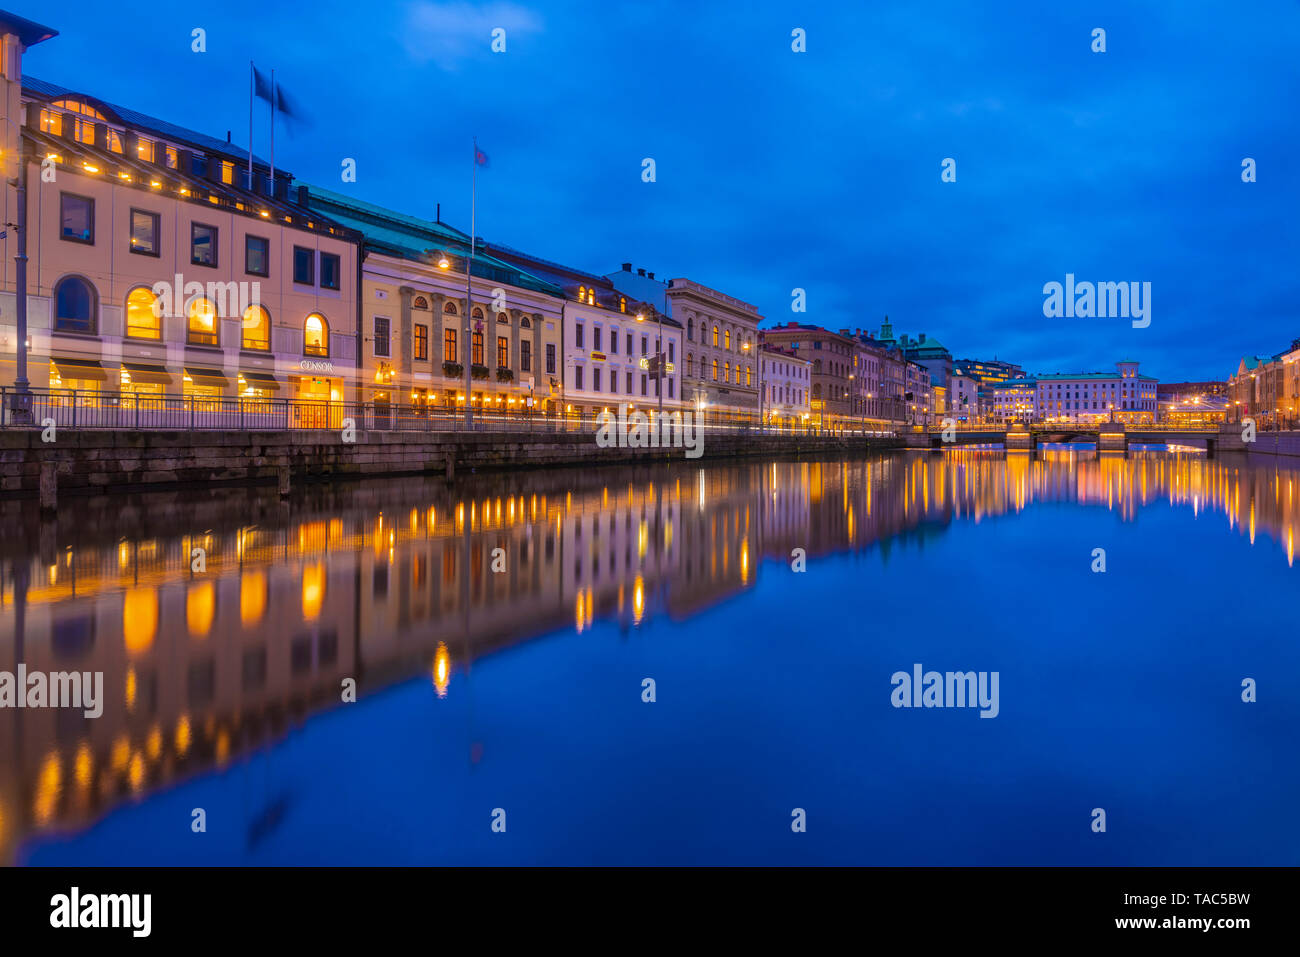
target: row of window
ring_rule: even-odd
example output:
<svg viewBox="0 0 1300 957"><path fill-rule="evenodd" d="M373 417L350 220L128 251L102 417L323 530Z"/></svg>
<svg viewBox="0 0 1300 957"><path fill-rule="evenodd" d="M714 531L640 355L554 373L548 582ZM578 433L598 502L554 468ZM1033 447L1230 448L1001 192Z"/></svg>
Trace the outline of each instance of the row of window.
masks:
<svg viewBox="0 0 1300 957"><path fill-rule="evenodd" d="M391 321L384 317L373 317L373 354L378 357L391 357ZM421 361L429 361L429 326L418 322L413 329L413 359ZM458 348L458 330L448 327L444 330L443 359L445 363L460 363ZM485 339L483 331L474 331L471 340L471 364L483 365ZM510 338L505 336L497 336L496 365L502 368L510 368ZM526 339L520 339L520 372L533 372L532 342ZM546 344L546 372L553 375L556 370L556 353L554 344Z"/></svg>
<svg viewBox="0 0 1300 957"><path fill-rule="evenodd" d="M700 329L701 335L699 341L701 345L710 344L706 341L711 334L712 346L732 350L732 329L723 329L716 322L712 324L710 333L710 324L702 321ZM687 318L687 341L695 341L695 318ZM735 340L737 349L742 350L750 347L750 341L737 334ZM820 344L816 347L820 349Z"/></svg>
<svg viewBox="0 0 1300 957"><path fill-rule="evenodd" d="M92 335L97 333L98 300L94 285L80 276L68 276L58 282L54 289L55 310L54 329L58 332ZM162 340L162 313L156 294L149 287L135 287L126 297L125 334L128 339ZM217 347L221 345L218 306L210 299L201 295L191 301L186 312L186 343L193 345ZM262 305L250 305L242 313L240 347L247 350L270 351L271 317ZM327 321L320 313L311 313L304 320L304 356L329 357L329 330Z"/></svg>
<svg viewBox="0 0 1300 957"><path fill-rule="evenodd" d="M619 354L619 331L616 327L609 330L608 345L608 354L613 355ZM604 352L603 328L596 325L593 329L592 351ZM586 349L584 323L579 322L574 324L575 348ZM628 331L625 335L625 353L629 356L634 355L634 334ZM675 363L675 341L669 340L667 346L667 361ZM649 338L646 334L640 337L640 354L644 356L649 354L648 346ZM656 338L656 353L660 347L660 340Z"/></svg>
<svg viewBox="0 0 1300 957"><path fill-rule="evenodd" d="M619 369L610 369L607 379L609 394L634 395L634 373L629 370L624 372L625 389L621 394L619 387ZM639 375L640 383L640 396L649 396L648 386L652 381L655 386L652 394L658 398L660 388L658 379L651 379L645 372ZM574 367L574 389L584 390L585 368L580 365ZM598 392L604 391L602 387L602 369L593 367L591 391ZM666 396L671 399L675 397L675 387L673 378L666 378L667 385Z"/></svg>
<svg viewBox="0 0 1300 957"><path fill-rule="evenodd" d="M747 366L743 367L738 363L733 367L729 361L723 361L720 366L719 359L713 358L711 362L712 381L738 385L743 384L748 387L753 386L753 372L751 367ZM710 370L707 360L701 357L699 363L699 378L708 379ZM688 354L686 364L686 377L690 378L695 376L695 361L693 355ZM721 379L719 375L721 369Z"/></svg>
<svg viewBox="0 0 1300 957"><path fill-rule="evenodd" d="M338 291L341 280L341 261L338 255L299 246L293 246L293 280L295 284L317 286L317 262L319 257L319 287ZM60 238L66 241L93 245L95 241L95 211L93 198L65 192L60 194ZM161 255L160 214L131 207L129 218L130 251L136 254L157 257ZM190 247L190 264L215 268L219 266L219 227L195 222L191 224ZM245 238L245 259L244 270L247 274L264 277L269 276L270 239L249 234Z"/></svg>

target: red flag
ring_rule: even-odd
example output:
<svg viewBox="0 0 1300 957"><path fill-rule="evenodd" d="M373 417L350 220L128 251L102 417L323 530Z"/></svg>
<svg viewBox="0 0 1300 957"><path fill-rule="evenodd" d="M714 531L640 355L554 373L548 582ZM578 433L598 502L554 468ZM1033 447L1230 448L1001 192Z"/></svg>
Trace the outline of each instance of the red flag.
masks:
<svg viewBox="0 0 1300 957"><path fill-rule="evenodd" d="M486 167L489 165L488 155L482 150L475 147L475 161L476 165Z"/></svg>

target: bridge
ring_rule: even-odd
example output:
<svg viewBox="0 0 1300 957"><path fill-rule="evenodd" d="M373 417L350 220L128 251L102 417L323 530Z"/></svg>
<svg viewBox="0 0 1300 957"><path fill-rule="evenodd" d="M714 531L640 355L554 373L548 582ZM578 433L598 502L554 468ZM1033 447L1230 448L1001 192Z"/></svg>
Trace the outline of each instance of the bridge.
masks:
<svg viewBox="0 0 1300 957"><path fill-rule="evenodd" d="M1162 424L1131 424L1104 422L1100 423L1015 423L1004 425L960 425L952 429L933 427L903 433L908 447L938 450L967 446L1000 444L1010 451L1034 451L1042 445L1073 443L1092 443L1101 451L1127 452L1131 445L1203 444L1210 457L1220 450L1242 450L1244 446L1239 427L1229 425L1226 429Z"/></svg>

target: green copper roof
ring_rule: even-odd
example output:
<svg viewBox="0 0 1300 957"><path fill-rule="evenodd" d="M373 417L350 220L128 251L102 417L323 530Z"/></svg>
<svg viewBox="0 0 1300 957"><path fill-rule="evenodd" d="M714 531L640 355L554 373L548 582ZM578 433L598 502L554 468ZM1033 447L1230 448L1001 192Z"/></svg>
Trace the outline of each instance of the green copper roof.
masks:
<svg viewBox="0 0 1300 957"><path fill-rule="evenodd" d="M432 254L445 253L453 262L453 266L462 271L470 249L470 239L468 235L446 224L420 219L322 188L309 186L308 205L361 232L368 249L426 263ZM472 268L476 277L563 298L563 292L560 288L478 248L474 253Z"/></svg>

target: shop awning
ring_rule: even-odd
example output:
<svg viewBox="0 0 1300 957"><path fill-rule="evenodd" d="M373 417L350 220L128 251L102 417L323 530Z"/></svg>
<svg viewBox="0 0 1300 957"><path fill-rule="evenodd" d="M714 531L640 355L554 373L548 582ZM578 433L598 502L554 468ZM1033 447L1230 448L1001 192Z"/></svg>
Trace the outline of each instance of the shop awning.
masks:
<svg viewBox="0 0 1300 957"><path fill-rule="evenodd" d="M61 377L66 379L108 381L108 372L100 361L93 360L53 357L52 359Z"/></svg>
<svg viewBox="0 0 1300 957"><path fill-rule="evenodd" d="M265 372L257 372L241 370L240 374L245 381L245 384L254 388L272 390L280 390L282 384L272 375Z"/></svg>
<svg viewBox="0 0 1300 957"><path fill-rule="evenodd" d="M129 374L132 383L170 385L174 382L170 372L162 366L123 362L121 367Z"/></svg>
<svg viewBox="0 0 1300 957"><path fill-rule="evenodd" d="M230 386L222 371L189 366L185 366L185 373L192 379L195 384L207 387L218 387L225 388Z"/></svg>

